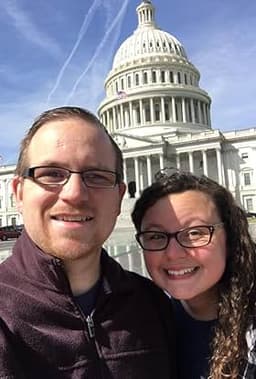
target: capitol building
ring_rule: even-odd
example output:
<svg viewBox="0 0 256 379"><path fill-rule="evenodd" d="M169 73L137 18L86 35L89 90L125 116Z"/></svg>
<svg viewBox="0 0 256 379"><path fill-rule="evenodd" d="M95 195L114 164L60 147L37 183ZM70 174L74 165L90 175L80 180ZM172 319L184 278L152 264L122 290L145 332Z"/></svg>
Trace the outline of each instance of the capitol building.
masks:
<svg viewBox="0 0 256 379"><path fill-rule="evenodd" d="M99 117L120 147L124 156L124 175L128 188L126 199L138 197L142 189L152 183L155 174L160 170L166 168L190 171L198 175L207 175L229 189L242 207L249 211L256 211L256 128L222 132L226 125L216 125L221 129L213 129L211 125L211 97L200 85L200 72L189 59L183 46L179 40L168 32L161 30L156 23L154 3L149 0L143 0L137 7L138 24L132 35L123 42L114 55L112 67L105 81L105 97L98 108ZM20 215L16 212L10 189L10 183L15 166L0 166L0 224L21 223Z"/></svg>

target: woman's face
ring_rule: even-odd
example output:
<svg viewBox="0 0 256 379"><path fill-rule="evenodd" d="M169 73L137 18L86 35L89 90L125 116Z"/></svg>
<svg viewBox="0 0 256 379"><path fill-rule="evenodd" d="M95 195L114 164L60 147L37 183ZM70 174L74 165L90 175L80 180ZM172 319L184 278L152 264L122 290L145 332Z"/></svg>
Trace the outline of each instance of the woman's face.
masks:
<svg viewBox="0 0 256 379"><path fill-rule="evenodd" d="M224 226L219 226L214 231L210 242L207 246L188 248L182 247L175 238L171 238L168 245L165 250L159 251L150 251L144 250L144 255L146 266L150 275L156 284L168 292L172 297L183 300L190 301L207 299L214 292L216 285L222 276L225 269L226 261L226 236ZM182 229L202 225L211 225L219 223L222 221L212 200L208 195L202 192L194 190L190 190L182 193L172 194L166 196L160 199L151 207L146 212L142 222L141 231L161 231L170 233L174 233Z"/></svg>

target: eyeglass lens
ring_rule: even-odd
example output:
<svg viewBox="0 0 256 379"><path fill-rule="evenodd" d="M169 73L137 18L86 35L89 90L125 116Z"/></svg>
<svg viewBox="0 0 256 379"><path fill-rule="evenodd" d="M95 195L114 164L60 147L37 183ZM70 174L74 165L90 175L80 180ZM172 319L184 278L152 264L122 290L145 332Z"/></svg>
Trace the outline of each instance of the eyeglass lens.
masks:
<svg viewBox="0 0 256 379"><path fill-rule="evenodd" d="M188 228L173 234L157 231L152 231L142 232L139 236L139 241L144 250L161 250L165 249L168 245L171 238L175 238L180 245L184 247L198 247L206 245L210 242L211 236L211 230L209 226L200 226L196 227Z"/></svg>
<svg viewBox="0 0 256 379"><path fill-rule="evenodd" d="M73 172L67 169L56 167L36 167L34 170L34 179L39 183L47 185L61 185L66 184ZM113 172L101 170L88 170L83 172L74 172L81 175L82 179L87 186L96 187L113 187L116 183L116 174Z"/></svg>

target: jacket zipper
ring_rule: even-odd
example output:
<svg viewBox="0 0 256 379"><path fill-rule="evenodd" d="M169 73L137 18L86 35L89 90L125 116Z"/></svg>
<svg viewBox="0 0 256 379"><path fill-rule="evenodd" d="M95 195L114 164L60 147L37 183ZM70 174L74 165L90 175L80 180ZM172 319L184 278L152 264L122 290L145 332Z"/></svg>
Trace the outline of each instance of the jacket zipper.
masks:
<svg viewBox="0 0 256 379"><path fill-rule="evenodd" d="M92 316L93 315L88 315L86 318L87 327L88 327L89 336L91 339L95 337L95 331L94 322Z"/></svg>

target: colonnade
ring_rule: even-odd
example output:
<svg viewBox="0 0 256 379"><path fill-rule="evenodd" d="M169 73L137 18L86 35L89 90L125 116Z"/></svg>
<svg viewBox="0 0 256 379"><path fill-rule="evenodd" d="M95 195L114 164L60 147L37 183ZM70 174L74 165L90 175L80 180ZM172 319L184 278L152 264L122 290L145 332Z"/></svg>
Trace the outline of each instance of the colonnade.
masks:
<svg viewBox="0 0 256 379"><path fill-rule="evenodd" d="M178 96L163 96L159 97L154 97L117 103L112 107L102 112L101 119L104 125L107 125L109 132L113 133L121 129L129 128L143 125L154 124L158 122L162 124L168 123L189 123L203 125L210 128L210 106L207 102L198 99Z"/></svg>
<svg viewBox="0 0 256 379"><path fill-rule="evenodd" d="M135 184L136 191L134 195L138 197L143 189L154 181L154 175L159 171L171 166L174 169L188 171L196 174L197 175L203 175L208 176L217 181L222 185L225 185L224 168L220 146L216 148L183 152L179 152L177 153L169 159L161 152L154 153L152 152L147 155L130 157L124 158L124 180L128 185L132 180ZM127 192L126 196L128 197L129 193ZM208 151L211 152L210 157Z"/></svg>

